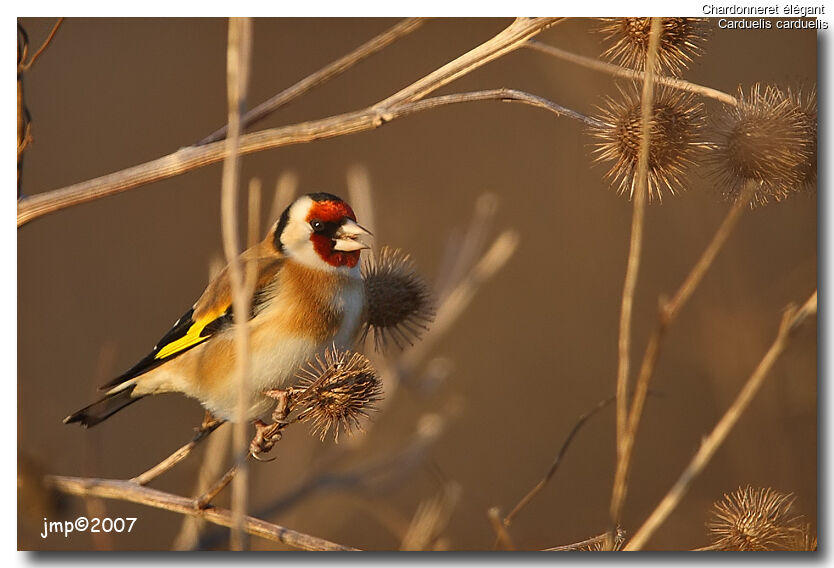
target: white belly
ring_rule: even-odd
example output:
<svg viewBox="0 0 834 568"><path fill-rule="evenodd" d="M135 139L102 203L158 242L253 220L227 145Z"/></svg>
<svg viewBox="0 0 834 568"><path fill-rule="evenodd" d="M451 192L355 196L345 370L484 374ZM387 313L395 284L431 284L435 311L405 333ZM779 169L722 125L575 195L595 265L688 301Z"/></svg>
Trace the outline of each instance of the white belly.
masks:
<svg viewBox="0 0 834 568"><path fill-rule="evenodd" d="M246 421L258 418L266 419L274 407L275 400L263 395L264 391L289 387L299 381L298 373L325 350L334 346L343 350L353 347L361 321L364 297L362 285L349 287L334 297L333 308L341 314L341 323L337 333L320 344L305 338L291 337L278 338L267 335L267 325L252 325L250 339L253 346L271 345L269 349L258 348L256 356L251 356L247 389L250 394ZM203 405L215 415L230 421L236 421L236 403L238 395L238 388L231 379L227 388L215 389L201 397ZM271 316L266 310L256 320L267 321ZM225 333L231 338L235 330L229 329Z"/></svg>

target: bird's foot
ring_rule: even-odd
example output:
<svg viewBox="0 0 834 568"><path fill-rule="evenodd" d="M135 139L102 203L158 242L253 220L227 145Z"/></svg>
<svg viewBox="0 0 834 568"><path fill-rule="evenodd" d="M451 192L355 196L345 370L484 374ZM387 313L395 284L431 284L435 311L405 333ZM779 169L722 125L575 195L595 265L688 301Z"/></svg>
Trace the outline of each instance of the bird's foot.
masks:
<svg viewBox="0 0 834 568"><path fill-rule="evenodd" d="M278 423L267 424L257 418L254 422L256 431L255 435L250 443L250 453L252 457L260 461L271 461L261 459L261 454L268 453L280 439L282 435L281 430L284 424Z"/></svg>

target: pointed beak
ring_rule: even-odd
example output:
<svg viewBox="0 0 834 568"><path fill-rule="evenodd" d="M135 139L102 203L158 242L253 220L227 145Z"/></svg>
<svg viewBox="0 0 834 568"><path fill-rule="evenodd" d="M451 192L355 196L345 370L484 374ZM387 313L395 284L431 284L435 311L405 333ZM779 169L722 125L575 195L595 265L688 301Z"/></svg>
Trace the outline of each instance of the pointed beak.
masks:
<svg viewBox="0 0 834 568"><path fill-rule="evenodd" d="M347 219L343 224L336 232L334 236L335 241L334 250L339 251L353 251L370 248L370 246L364 242L363 238L372 237L371 233L351 219Z"/></svg>

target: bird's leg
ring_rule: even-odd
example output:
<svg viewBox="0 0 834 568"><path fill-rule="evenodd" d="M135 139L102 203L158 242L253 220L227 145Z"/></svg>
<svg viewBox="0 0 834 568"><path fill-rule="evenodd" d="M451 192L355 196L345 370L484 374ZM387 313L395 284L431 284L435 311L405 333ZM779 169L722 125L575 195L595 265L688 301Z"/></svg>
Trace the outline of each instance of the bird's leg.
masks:
<svg viewBox="0 0 834 568"><path fill-rule="evenodd" d="M259 455L271 451L274 446L281 438L281 430L289 424L287 418L291 409L291 398L293 391L292 389L271 389L262 392L264 395L275 400L276 404L271 416L273 422L269 425L258 419L257 418L254 422L256 432L250 444L250 452L253 457L260 460Z"/></svg>
<svg viewBox="0 0 834 568"><path fill-rule="evenodd" d="M272 418L273 422L286 425L286 419L290 410L290 399L292 391L289 389L271 389L263 392L264 395L275 400L276 400L276 405L272 413Z"/></svg>

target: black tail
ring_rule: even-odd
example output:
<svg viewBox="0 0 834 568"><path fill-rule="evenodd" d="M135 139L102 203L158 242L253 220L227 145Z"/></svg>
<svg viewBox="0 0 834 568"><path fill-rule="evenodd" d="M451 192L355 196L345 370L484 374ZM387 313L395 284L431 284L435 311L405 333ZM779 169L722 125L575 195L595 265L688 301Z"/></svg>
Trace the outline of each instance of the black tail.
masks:
<svg viewBox="0 0 834 568"><path fill-rule="evenodd" d="M106 396L100 400L66 417L63 421L66 424L75 422L79 422L86 427L91 427L103 421L123 408L142 398L142 396L133 397L132 395L135 385Z"/></svg>

